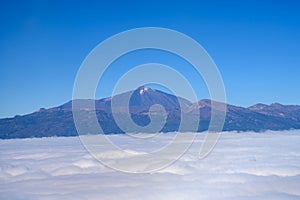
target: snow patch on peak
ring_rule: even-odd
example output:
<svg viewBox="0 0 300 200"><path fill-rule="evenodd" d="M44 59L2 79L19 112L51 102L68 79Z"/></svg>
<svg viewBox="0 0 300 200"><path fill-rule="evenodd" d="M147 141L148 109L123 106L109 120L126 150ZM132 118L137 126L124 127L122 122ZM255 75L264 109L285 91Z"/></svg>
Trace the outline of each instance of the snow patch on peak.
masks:
<svg viewBox="0 0 300 200"><path fill-rule="evenodd" d="M148 91L148 88L146 87L142 87L139 92L141 96L144 92Z"/></svg>

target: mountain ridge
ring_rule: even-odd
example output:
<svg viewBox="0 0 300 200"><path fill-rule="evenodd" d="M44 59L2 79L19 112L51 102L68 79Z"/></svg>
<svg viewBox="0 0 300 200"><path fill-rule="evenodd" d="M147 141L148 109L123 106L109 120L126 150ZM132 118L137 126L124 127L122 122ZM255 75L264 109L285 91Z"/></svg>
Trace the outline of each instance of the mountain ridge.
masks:
<svg viewBox="0 0 300 200"><path fill-rule="evenodd" d="M83 105L88 101L95 101L95 108L80 106L79 110L88 116L92 110L95 110L99 122L105 134L109 134L124 133L117 125L112 114L111 104L113 99L116 109L113 110L122 117L127 109L124 99L129 98L129 112L133 121L138 125L145 126L151 122L149 115L149 111L150 107L156 104L162 105L165 109L167 115L165 126L159 131L164 132L170 132L178 130L181 118L181 111L187 115L192 116L200 110L200 120L197 131L199 132L207 130L209 125L212 107L210 99L203 99L196 102L191 102L183 98L157 90L141 86L135 90L109 97L97 100L78 99L69 101L59 106L47 109L42 108L38 111L25 115L0 119L0 139L58 136L76 136L77 133L73 119L72 106L73 101L77 101ZM283 105L278 103L274 103L269 105L259 103L249 107L244 107L227 104L226 116L223 131L252 131L277 130L300 129L300 106L296 105ZM225 103L215 102L216 107L213 109L217 109L218 105ZM80 123L89 123L87 118ZM181 109L180 105L184 106Z"/></svg>

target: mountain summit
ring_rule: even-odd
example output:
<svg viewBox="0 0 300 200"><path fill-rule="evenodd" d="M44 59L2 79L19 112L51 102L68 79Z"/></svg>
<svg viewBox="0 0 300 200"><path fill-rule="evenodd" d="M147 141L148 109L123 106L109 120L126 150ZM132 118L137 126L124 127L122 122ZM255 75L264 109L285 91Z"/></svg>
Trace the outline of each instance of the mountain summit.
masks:
<svg viewBox="0 0 300 200"><path fill-rule="evenodd" d="M111 106L114 105L114 112L121 116L129 110L130 116L135 123L140 126L145 126L150 123L149 110L152 106L158 104L165 108L166 122L164 126L160 131L163 132L178 131L182 112L189 116L193 116L196 112L200 111L200 122L198 127L198 131L207 131L210 120L212 107L211 106L211 100L205 99L194 103L180 97L143 86L135 90L95 101L95 108L84 106L86 102L95 100L73 100L83 104L78 109L83 112L88 116L81 123L89 124L88 115L92 110L95 110L99 123L105 134L115 134L124 132L118 126L114 119ZM4 139L15 138L41 137L58 136L76 136L77 134L73 119L72 106L72 100L60 106L48 109L40 109L39 111L26 115L9 118L0 119L0 138ZM300 129L300 106L294 105L282 105L278 103L269 105L261 104L257 104L247 108L227 104L227 113L223 130L226 131L250 131L277 130ZM127 103L126 99L129 99L129 107ZM159 111L157 115L162 114Z"/></svg>

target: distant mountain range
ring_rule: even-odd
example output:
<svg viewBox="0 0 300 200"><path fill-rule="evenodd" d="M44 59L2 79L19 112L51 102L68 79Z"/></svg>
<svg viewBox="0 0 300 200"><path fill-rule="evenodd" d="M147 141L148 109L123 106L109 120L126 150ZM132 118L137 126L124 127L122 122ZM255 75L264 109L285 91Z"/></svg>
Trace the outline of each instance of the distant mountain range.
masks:
<svg viewBox="0 0 300 200"><path fill-rule="evenodd" d="M200 119L198 132L207 130L210 121L211 113L211 100L202 100L193 103L183 98L179 97L157 90L141 86L135 90L117 95L113 97L95 100L95 104L96 114L99 122L105 134L112 134L123 133L123 131L119 128L112 115L111 106L112 98L118 102L116 109L117 114L121 115L125 113L126 103L122 101L126 95L132 94L129 103L129 110L132 118L135 123L141 126L145 126L150 123L149 112L149 108L155 104L161 104L165 109L167 114L166 123L160 132L169 132L178 130L181 118L181 114L182 108L187 115L193 115L198 109L200 112ZM59 136L74 136L78 135L74 124L72 110L72 100L60 106L48 109L41 109L38 111L30 114L8 118L0 119L0 139ZM296 105L282 105L278 103L269 105L261 104L257 104L247 108L227 104L227 112L223 131L252 131L277 130L300 129L300 106ZM93 108L84 108L79 108L88 115ZM88 116L81 123L89 123ZM91 100L74 100L77 101L93 101ZM179 101L183 104L183 108L180 107Z"/></svg>

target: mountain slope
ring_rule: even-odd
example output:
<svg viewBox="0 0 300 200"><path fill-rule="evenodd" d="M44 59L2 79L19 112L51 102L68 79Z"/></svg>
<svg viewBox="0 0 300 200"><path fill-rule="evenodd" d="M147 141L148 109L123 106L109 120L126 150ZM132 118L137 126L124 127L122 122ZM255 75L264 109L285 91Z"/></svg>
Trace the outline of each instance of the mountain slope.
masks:
<svg viewBox="0 0 300 200"><path fill-rule="evenodd" d="M225 122L223 129L225 131L229 131L233 130L240 131L253 131L276 130L300 129L300 106L288 106L280 105L280 107L276 105L276 108L274 108L274 104L268 105L263 106L265 108L262 109L262 104L255 106L247 108L227 104L226 109L227 107ZM197 104L201 114L201 121L205 120L209 122L211 114L211 100L201 100L193 105ZM281 113L286 113L282 116Z"/></svg>
<svg viewBox="0 0 300 200"><path fill-rule="evenodd" d="M78 108L85 116L80 123L87 125L90 123L89 118L92 110L95 110L99 123L105 134L123 133L116 123L113 116L111 106L113 102L116 107L115 111L117 115L123 116L128 108L131 117L136 124L142 126L147 126L150 122L149 111L150 107L156 104L160 104L165 108L166 114L166 122L164 126L160 131L163 132L177 131L179 127L182 112L188 116L193 116L196 112L200 111L200 121L198 131L204 131L208 129L212 109L210 100L201 100L195 103L190 102L187 100L164 92L141 86L135 90L120 94L113 97L95 100L95 108L88 107L84 106L87 101L94 101L92 100L74 100L84 105ZM15 138L41 137L58 136L75 136L77 134L73 119L72 106L72 101L70 101L60 106L48 109L41 109L38 111L27 115L10 118L0 119L0 138L4 139ZM287 106L276 103L271 105L257 104L248 108L240 107L232 105L227 105L227 112L223 130L230 131L232 130L241 131L253 130L251 131L275 130L300 129L300 106ZM126 105L126 98L129 98L129 109ZM160 111L155 115L162 115ZM180 105L184 106L181 109Z"/></svg>

